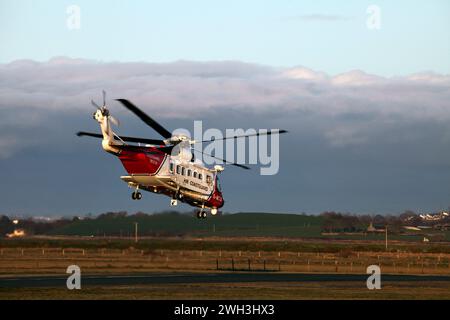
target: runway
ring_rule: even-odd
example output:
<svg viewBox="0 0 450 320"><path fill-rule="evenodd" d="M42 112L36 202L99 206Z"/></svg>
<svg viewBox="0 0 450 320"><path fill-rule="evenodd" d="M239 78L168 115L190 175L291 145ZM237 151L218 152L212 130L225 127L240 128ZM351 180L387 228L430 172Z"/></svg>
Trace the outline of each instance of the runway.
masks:
<svg viewBox="0 0 450 320"><path fill-rule="evenodd" d="M353 274L320 274L274 273L269 272L263 273L255 273L235 272L233 273L151 273L128 275L82 275L81 280L82 286L106 286L168 284L176 284L215 283L278 282L366 282L369 275ZM42 287L66 287L66 281L68 276L61 276L44 275L40 276L17 276L0 278L0 288L19 288ZM430 276L408 275L382 275L382 281L397 282L418 282L422 281L429 282L450 282L450 276Z"/></svg>

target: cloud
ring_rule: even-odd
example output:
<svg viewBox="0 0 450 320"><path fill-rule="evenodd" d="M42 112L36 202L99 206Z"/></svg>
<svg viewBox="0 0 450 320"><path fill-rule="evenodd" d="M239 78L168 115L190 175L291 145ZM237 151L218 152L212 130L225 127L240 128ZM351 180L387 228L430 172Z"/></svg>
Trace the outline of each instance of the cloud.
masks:
<svg viewBox="0 0 450 320"><path fill-rule="evenodd" d="M156 134L112 99L128 98L170 129L188 127L195 120L204 119L204 128L286 128L290 133L281 137L280 172L277 176L261 178L255 169L245 173L231 167L223 176L227 202L226 210L300 211L319 212L326 210L396 212L406 209L431 209L448 204L448 185L450 177L450 76L430 72L387 78L355 70L334 76L301 66L289 68L278 68L235 61L203 62L181 61L170 63L107 63L96 61L59 57L46 62L22 60L0 65L0 168L2 200L0 210L7 212L46 213L62 214L124 209L130 211L149 210L149 202L130 203L127 187L117 177L124 174L123 167L100 149L100 141L77 138L74 133L80 130L93 131L99 128L91 116L94 110L90 103L92 98L100 102L102 88L107 91L110 110L121 122L118 133L158 138ZM149 195L152 210L167 209L167 198ZM24 186L31 191L24 202L22 191ZM275 188L277 192L276 202L272 193Z"/></svg>
<svg viewBox="0 0 450 320"><path fill-rule="evenodd" d="M16 137L12 136L3 136L1 137L0 138L0 159L5 159L10 157L16 152L19 147Z"/></svg>
<svg viewBox="0 0 450 320"><path fill-rule="evenodd" d="M201 118L208 114L220 114L224 110L271 115L278 113L277 118L288 118L300 113L307 119L316 123L324 138L333 146L358 145L370 143L379 133L403 124L427 120L433 123L444 123L450 120L449 104L450 98L450 76L426 72L401 77L387 78L373 75L357 70L333 76L303 67L278 68L235 61L204 62L179 61L171 63L105 63L96 61L59 57L46 62L22 60L0 65L0 116L1 134L16 137L2 143L3 157L14 154L17 143L27 138L17 136L17 129L45 126L49 114L90 114L93 110L90 99L99 101L102 89L107 90L112 110L120 119L126 112L110 100L124 97L133 101L157 118L179 118L184 119ZM407 139L407 134L401 135L396 139Z"/></svg>

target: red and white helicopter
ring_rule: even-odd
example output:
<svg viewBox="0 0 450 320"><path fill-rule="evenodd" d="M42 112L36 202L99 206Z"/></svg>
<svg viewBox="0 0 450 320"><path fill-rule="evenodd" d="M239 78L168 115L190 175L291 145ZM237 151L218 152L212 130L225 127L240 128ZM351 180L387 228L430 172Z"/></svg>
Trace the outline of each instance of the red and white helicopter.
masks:
<svg viewBox="0 0 450 320"><path fill-rule="evenodd" d="M118 125L118 121L111 116L106 105L106 94L103 90L103 106L99 106L95 102L91 101L97 109L92 117L100 124L101 134L86 132L78 132L76 136L86 136L98 138L102 138L102 146L105 151L119 157L128 175L119 177L133 189L132 200L139 200L143 197L139 190L143 190L171 197L171 206L176 206L180 201L201 209L196 213L199 219L207 218L206 209L209 209L212 215L216 215L219 208L223 207L224 201L219 182L218 174L225 169L221 166L216 164L212 170L203 165L201 161L195 160L192 147L197 142L184 135L174 135L129 101L125 99L117 99L122 105L133 113L162 136L165 140L120 136L111 129L111 123ZM226 137L221 139L202 141L207 142L267 134L278 134L288 132L282 129L265 133ZM212 156L196 149L201 153L229 164L245 169L249 169L249 167ZM126 142L138 143L143 145L131 145Z"/></svg>

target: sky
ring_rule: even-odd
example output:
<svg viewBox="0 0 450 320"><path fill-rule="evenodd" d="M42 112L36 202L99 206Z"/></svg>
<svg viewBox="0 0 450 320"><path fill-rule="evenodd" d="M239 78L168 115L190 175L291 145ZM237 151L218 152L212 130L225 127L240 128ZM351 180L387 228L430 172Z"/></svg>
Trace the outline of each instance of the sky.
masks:
<svg viewBox="0 0 450 320"><path fill-rule="evenodd" d="M280 138L280 170L276 176L261 176L256 165L249 172L227 166L222 179L227 212L254 211L319 213L328 210L359 213L398 213L409 209L419 212L438 211L450 205L450 1L318 1L301 3L297 1L69 1L0 1L0 214L45 216L79 215L116 210L155 212L168 209L169 198L148 194L139 203L130 199L130 189L118 178L125 173L119 161L101 149L99 140L79 139L73 134L79 130L95 131L99 128L92 118L91 98L100 101L102 88L107 91L111 111L121 122L119 134L159 138L156 134L115 102L114 98L128 98L170 129L185 128L192 130L193 120L202 120L204 128L282 128L290 132ZM71 4L80 9L79 29L74 28ZM378 19L373 20L373 7L379 12ZM184 204L179 210L190 210Z"/></svg>
<svg viewBox="0 0 450 320"><path fill-rule="evenodd" d="M138 1L100 0L96 1L0 0L1 38L0 62L4 63L19 59L46 61L55 56L65 56L106 61L134 61L167 62L179 60L209 61L234 60L273 66L294 66L301 65L335 75L355 69L386 76L402 75L422 71L432 71L450 74L450 35L450 3L446 0L422 1L418 0L376 1L353 0L343 1L322 0L316 1L261 1L257 0L241 1L236 0L218 1L197 0L189 1ZM67 9L71 4L80 8L80 29L67 29ZM369 29L366 24L369 17L367 10L372 4L379 7L381 16L380 29Z"/></svg>

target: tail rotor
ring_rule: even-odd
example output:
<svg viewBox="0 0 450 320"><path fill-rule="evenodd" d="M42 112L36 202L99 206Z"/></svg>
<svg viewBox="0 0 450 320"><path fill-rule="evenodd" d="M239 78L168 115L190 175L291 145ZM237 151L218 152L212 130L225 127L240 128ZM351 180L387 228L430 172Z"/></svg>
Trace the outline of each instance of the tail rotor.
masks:
<svg viewBox="0 0 450 320"><path fill-rule="evenodd" d="M102 98L103 104L101 107L93 100L91 100L91 104L100 111L103 116L108 118L114 125L119 126L120 126L120 122L117 119L110 115L108 108L107 110L106 101L106 91L104 90L102 90ZM95 117L95 112L94 114L94 119Z"/></svg>

